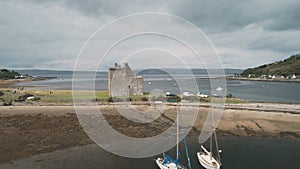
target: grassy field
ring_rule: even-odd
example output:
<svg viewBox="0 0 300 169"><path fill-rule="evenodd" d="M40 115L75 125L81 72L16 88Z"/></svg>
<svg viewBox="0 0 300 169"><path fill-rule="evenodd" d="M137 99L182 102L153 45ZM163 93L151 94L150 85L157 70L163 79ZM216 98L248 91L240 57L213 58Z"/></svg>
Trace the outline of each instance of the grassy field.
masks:
<svg viewBox="0 0 300 169"><path fill-rule="evenodd" d="M111 98L109 96L108 91L98 91L94 92L90 91L78 91L73 94L71 90L26 90L6 89L0 89L0 90L4 95L0 96L0 101L8 102L18 100L19 97L29 94L41 99L35 101L29 100L25 100L25 103L31 103L35 102L46 103L73 103L73 97L79 101L110 102L114 101L117 102L123 101L129 99L127 97ZM131 101L140 102L146 102L150 100L155 100L154 97L158 100L162 100L166 101L166 98L162 96L149 95L147 92L143 95L134 95L130 96ZM200 98L196 96L190 96L183 99L189 102L198 102L199 100L203 103L208 103L212 100L210 97L206 98ZM245 103L245 101L237 98L227 98L226 103L236 104L241 103ZM157 97L162 97L158 99Z"/></svg>
<svg viewBox="0 0 300 169"><path fill-rule="evenodd" d="M0 96L0 99L5 101L7 102L11 100L16 100L21 96L26 94L30 94L40 98L39 102L54 103L72 103L73 101L73 97L72 90L23 90L3 89L4 90L0 90L5 94L2 96ZM76 97L76 98L84 100L89 99L95 99L93 92L87 91L79 91L79 93ZM95 94L97 99L105 99L107 100L109 96L107 91L96 91ZM27 100L24 102L33 102L28 100Z"/></svg>
<svg viewBox="0 0 300 169"><path fill-rule="evenodd" d="M108 91L98 91L94 92L90 91L76 91L73 96L72 90L26 90L4 89L0 89L0 91L2 91L4 95L0 96L0 100L7 102L16 100L21 96L28 94L35 95L33 96L37 97L41 99L36 101L40 102L47 103L72 103L73 101L73 97L78 100L87 101L85 100L101 102L106 102L110 99ZM148 99L148 94L146 94L142 96L130 96L131 100L134 101L147 101ZM120 100L124 100L127 98L125 97L121 97L117 99ZM24 101L29 103L35 101L26 100Z"/></svg>

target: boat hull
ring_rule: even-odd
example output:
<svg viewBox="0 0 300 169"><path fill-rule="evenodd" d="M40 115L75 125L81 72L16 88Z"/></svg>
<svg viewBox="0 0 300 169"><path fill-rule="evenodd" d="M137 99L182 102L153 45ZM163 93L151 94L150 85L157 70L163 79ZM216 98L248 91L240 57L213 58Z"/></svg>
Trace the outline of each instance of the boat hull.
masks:
<svg viewBox="0 0 300 169"><path fill-rule="evenodd" d="M211 159L209 154L203 154L199 152L197 154L198 160L203 167L207 169L220 169L220 165L212 156Z"/></svg>
<svg viewBox="0 0 300 169"><path fill-rule="evenodd" d="M177 168L176 164L172 163L167 164L163 164L163 159L161 158L159 158L155 160L157 164L160 169L177 169Z"/></svg>
<svg viewBox="0 0 300 169"><path fill-rule="evenodd" d="M183 166L183 165L179 163L178 166L173 162L170 162L166 164L163 164L164 159L162 158L158 158L154 161L156 161L156 163L160 169L187 169L187 168Z"/></svg>

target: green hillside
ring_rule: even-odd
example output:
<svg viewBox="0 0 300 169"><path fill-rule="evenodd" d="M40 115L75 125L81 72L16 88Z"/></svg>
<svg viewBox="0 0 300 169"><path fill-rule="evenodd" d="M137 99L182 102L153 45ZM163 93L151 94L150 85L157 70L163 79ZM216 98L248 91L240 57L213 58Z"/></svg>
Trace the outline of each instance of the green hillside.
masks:
<svg viewBox="0 0 300 169"><path fill-rule="evenodd" d="M18 72L10 71L6 69L1 69L0 72L0 79L4 80L9 79L14 79L16 75L17 76L21 76L20 75Z"/></svg>
<svg viewBox="0 0 300 169"><path fill-rule="evenodd" d="M244 77L248 77L250 73L251 77L260 77L264 75L268 76L271 75L282 76L286 76L284 77L290 76L294 74L296 75L300 75L300 54L296 54L282 61L277 62L269 64L266 64L255 68L251 68L244 70L242 74L240 74Z"/></svg>

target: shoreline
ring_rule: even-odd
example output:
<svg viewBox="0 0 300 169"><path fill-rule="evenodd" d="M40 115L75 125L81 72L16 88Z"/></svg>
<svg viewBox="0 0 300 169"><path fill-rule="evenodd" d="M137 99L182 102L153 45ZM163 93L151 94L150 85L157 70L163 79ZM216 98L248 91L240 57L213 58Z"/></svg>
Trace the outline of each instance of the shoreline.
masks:
<svg viewBox="0 0 300 169"><path fill-rule="evenodd" d="M0 80L0 87L8 87L6 88L14 87L13 84L23 82L29 82L33 80L29 79L10 79L8 80Z"/></svg>
<svg viewBox="0 0 300 169"><path fill-rule="evenodd" d="M300 83L300 79L291 80L281 79L269 79L255 78L239 77L237 77L227 76L226 79L230 80L234 80L249 81L255 81L270 82L278 82L293 83Z"/></svg>
<svg viewBox="0 0 300 169"><path fill-rule="evenodd" d="M10 79L4 80L0 79L0 87L7 88L11 88L15 87L14 84L25 82L40 81L52 79L54 79L57 77L37 77L35 78L16 79ZM26 87L30 87L28 86L23 86Z"/></svg>
<svg viewBox="0 0 300 169"><path fill-rule="evenodd" d="M29 86L17 86L8 85L2 86L0 82L0 91L5 92L6 94L6 98L11 98L13 102L17 97L26 94L32 94L37 96L41 98L41 100L35 103L33 101L27 104L35 104L39 105L40 104L45 105L53 103L58 104L73 103L72 94L73 90L53 89L54 90L48 89L37 89L33 87ZM242 103L249 104L291 104L289 105L300 104L297 102L272 102L262 101L246 100L241 98L235 97L230 98L224 97L220 99L226 99L226 104L238 104ZM92 102L97 102L100 104L109 104L108 99L109 98L108 91L96 90L96 98L90 98L95 101ZM197 96L191 96L189 101L189 98L182 99L186 102L193 102L198 100L196 99L200 99L200 103L209 103L212 96L210 96L207 98L201 98ZM147 97L149 101L149 94L145 94L143 95L139 95L135 96L135 95L130 96L133 102L141 102L142 105L146 103L140 99L143 97ZM81 92L85 95L93 91L85 90L81 90L77 92ZM18 105L25 105L23 104L28 102L23 102L22 104L14 102ZM2 97L4 96L0 96L0 102ZM60 98L68 98L67 100ZM16 81L11 83L17 83ZM14 94L14 90L16 93Z"/></svg>
<svg viewBox="0 0 300 169"><path fill-rule="evenodd" d="M78 119L73 106L14 106L0 107L0 129L3 139L0 140L0 151L5 152L0 159L0 164L13 161L22 158L38 154L62 150L72 147L81 146L93 143L83 130L79 123ZM217 134L222 137L247 137L278 138L295 139L300 140L300 105L293 106L289 105L271 105L265 104L264 110L268 105L271 112L256 110L237 110L230 107L224 110L223 116L218 126ZM122 116L113 105L98 105L101 112L108 123L117 131L132 137L142 138L155 136L163 131L176 121L176 105L171 105L166 106L164 113L159 119L150 124L133 122ZM201 132L210 107L200 107L200 111L193 126L189 135L195 136ZM273 112L273 110L281 110L286 108L293 109L299 113L295 114L281 112ZM144 105L133 105L134 108L141 111L148 110L150 106ZM85 105L80 107L89 117L91 106ZM187 112L198 107L186 106L182 106L182 112ZM120 110L127 110L129 106L123 105L117 105ZM189 114L182 114L189 118ZM248 105L249 108L256 105ZM154 112L155 108L148 113Z"/></svg>
<svg viewBox="0 0 300 169"><path fill-rule="evenodd" d="M279 103L257 102L247 102L245 103L239 103L235 104L231 103L225 103L224 106L224 110L237 110L256 111L265 112L278 113L299 114L300 114L300 104L288 103ZM26 103L22 102L24 103L14 103L13 105L9 106L0 106L0 108L3 107L15 108L16 107L46 107L44 108L51 107L74 107L74 103L43 103L39 102L31 103ZM182 103L179 105L184 106L186 106L204 108L209 108L211 107L210 103ZM115 103L103 102L99 102L95 104L101 107L102 106L125 106L129 105L127 103L119 102ZM139 101L135 102L131 102L130 105L135 106L150 106L152 105L148 102L144 102ZM177 107L177 103L166 103L165 106L172 107ZM79 106L85 107L92 106L85 103L83 103Z"/></svg>

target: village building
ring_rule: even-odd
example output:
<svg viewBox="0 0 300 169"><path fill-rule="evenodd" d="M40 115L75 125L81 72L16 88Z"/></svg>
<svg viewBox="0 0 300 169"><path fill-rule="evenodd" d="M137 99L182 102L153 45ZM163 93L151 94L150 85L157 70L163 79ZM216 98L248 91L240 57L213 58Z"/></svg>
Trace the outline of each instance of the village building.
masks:
<svg viewBox="0 0 300 169"><path fill-rule="evenodd" d="M144 80L142 76L136 76L129 66L126 62L122 68L120 64L115 63L115 64L114 68L109 68L108 73L108 82L109 96L112 97L122 96L135 95L143 95L144 91Z"/></svg>

